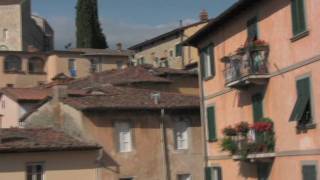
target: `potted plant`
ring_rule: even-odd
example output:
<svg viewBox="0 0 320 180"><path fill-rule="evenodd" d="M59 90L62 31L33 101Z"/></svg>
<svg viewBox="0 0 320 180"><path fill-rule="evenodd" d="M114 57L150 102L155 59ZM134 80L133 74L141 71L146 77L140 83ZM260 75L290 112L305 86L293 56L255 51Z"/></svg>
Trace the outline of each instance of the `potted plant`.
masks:
<svg viewBox="0 0 320 180"><path fill-rule="evenodd" d="M249 132L250 128L249 123L245 122L240 122L240 123L236 125L236 129L239 134L244 135L245 135Z"/></svg>
<svg viewBox="0 0 320 180"><path fill-rule="evenodd" d="M237 135L237 130L234 128L230 126L227 127L222 130L224 131L222 131L225 136L230 136L228 137L235 136Z"/></svg>

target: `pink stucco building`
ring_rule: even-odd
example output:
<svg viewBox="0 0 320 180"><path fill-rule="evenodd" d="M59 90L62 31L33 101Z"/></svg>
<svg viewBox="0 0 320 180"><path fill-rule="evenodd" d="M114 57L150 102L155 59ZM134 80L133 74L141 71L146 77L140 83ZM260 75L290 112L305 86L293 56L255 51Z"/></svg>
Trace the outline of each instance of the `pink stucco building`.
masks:
<svg viewBox="0 0 320 180"><path fill-rule="evenodd" d="M206 125L207 168L206 169L207 179L214 180L266 179L273 180L319 180L320 143L319 136L320 136L319 123L320 90L317 84L320 80L320 10L320 0L240 0L198 32L187 40L184 44L196 46L201 53L202 91L202 108L203 120Z"/></svg>

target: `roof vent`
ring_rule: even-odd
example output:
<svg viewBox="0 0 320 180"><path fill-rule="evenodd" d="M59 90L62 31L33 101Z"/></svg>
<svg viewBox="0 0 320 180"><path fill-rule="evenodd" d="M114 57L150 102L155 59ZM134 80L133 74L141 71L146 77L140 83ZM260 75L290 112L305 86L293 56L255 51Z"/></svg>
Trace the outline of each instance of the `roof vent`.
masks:
<svg viewBox="0 0 320 180"><path fill-rule="evenodd" d="M160 102L160 100L161 94L158 92L154 93L151 93L151 99L153 99L154 103L154 104L158 105Z"/></svg>

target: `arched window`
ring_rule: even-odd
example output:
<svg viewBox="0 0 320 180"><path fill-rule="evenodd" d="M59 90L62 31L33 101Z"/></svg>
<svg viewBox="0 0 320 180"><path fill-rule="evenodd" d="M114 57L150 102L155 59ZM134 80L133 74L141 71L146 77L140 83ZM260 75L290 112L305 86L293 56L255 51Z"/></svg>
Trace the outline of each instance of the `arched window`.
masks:
<svg viewBox="0 0 320 180"><path fill-rule="evenodd" d="M29 59L28 62L28 69L29 73L43 73L44 71L44 60L42 58L38 57L33 57Z"/></svg>
<svg viewBox="0 0 320 180"><path fill-rule="evenodd" d="M7 72L19 72L23 69L21 69L22 65L22 62L20 57L12 55L10 55L6 57L4 63L4 71Z"/></svg>

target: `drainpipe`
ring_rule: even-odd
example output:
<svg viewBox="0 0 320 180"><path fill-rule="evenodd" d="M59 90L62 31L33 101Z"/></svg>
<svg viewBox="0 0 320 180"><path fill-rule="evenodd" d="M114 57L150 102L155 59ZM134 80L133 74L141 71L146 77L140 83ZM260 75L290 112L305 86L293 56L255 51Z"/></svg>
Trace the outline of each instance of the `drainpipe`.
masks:
<svg viewBox="0 0 320 180"><path fill-rule="evenodd" d="M182 65L182 69L186 68L185 67L185 61L184 63L185 59L184 50L184 46L181 46L181 55ZM181 30L180 37L180 42L181 44L184 40L184 30L182 29L183 25L183 21L181 19L180 21L180 26Z"/></svg>
<svg viewBox="0 0 320 180"><path fill-rule="evenodd" d="M170 164L168 148L167 136L166 132L165 117L165 109L161 109L160 126L161 131L162 135L163 152L164 160L163 158L164 174L165 180L171 180L171 175Z"/></svg>
<svg viewBox="0 0 320 180"><path fill-rule="evenodd" d="M201 62L199 60L198 63L198 78L200 94L200 112L201 122L203 130L202 132L203 134L204 152L204 163L205 167L208 167L209 163L208 162L209 158L208 157L207 135L206 130L207 132L207 128L205 116L205 104L204 99L205 101L204 94L204 88L202 78L201 66ZM199 50L199 54L200 56L200 52Z"/></svg>

